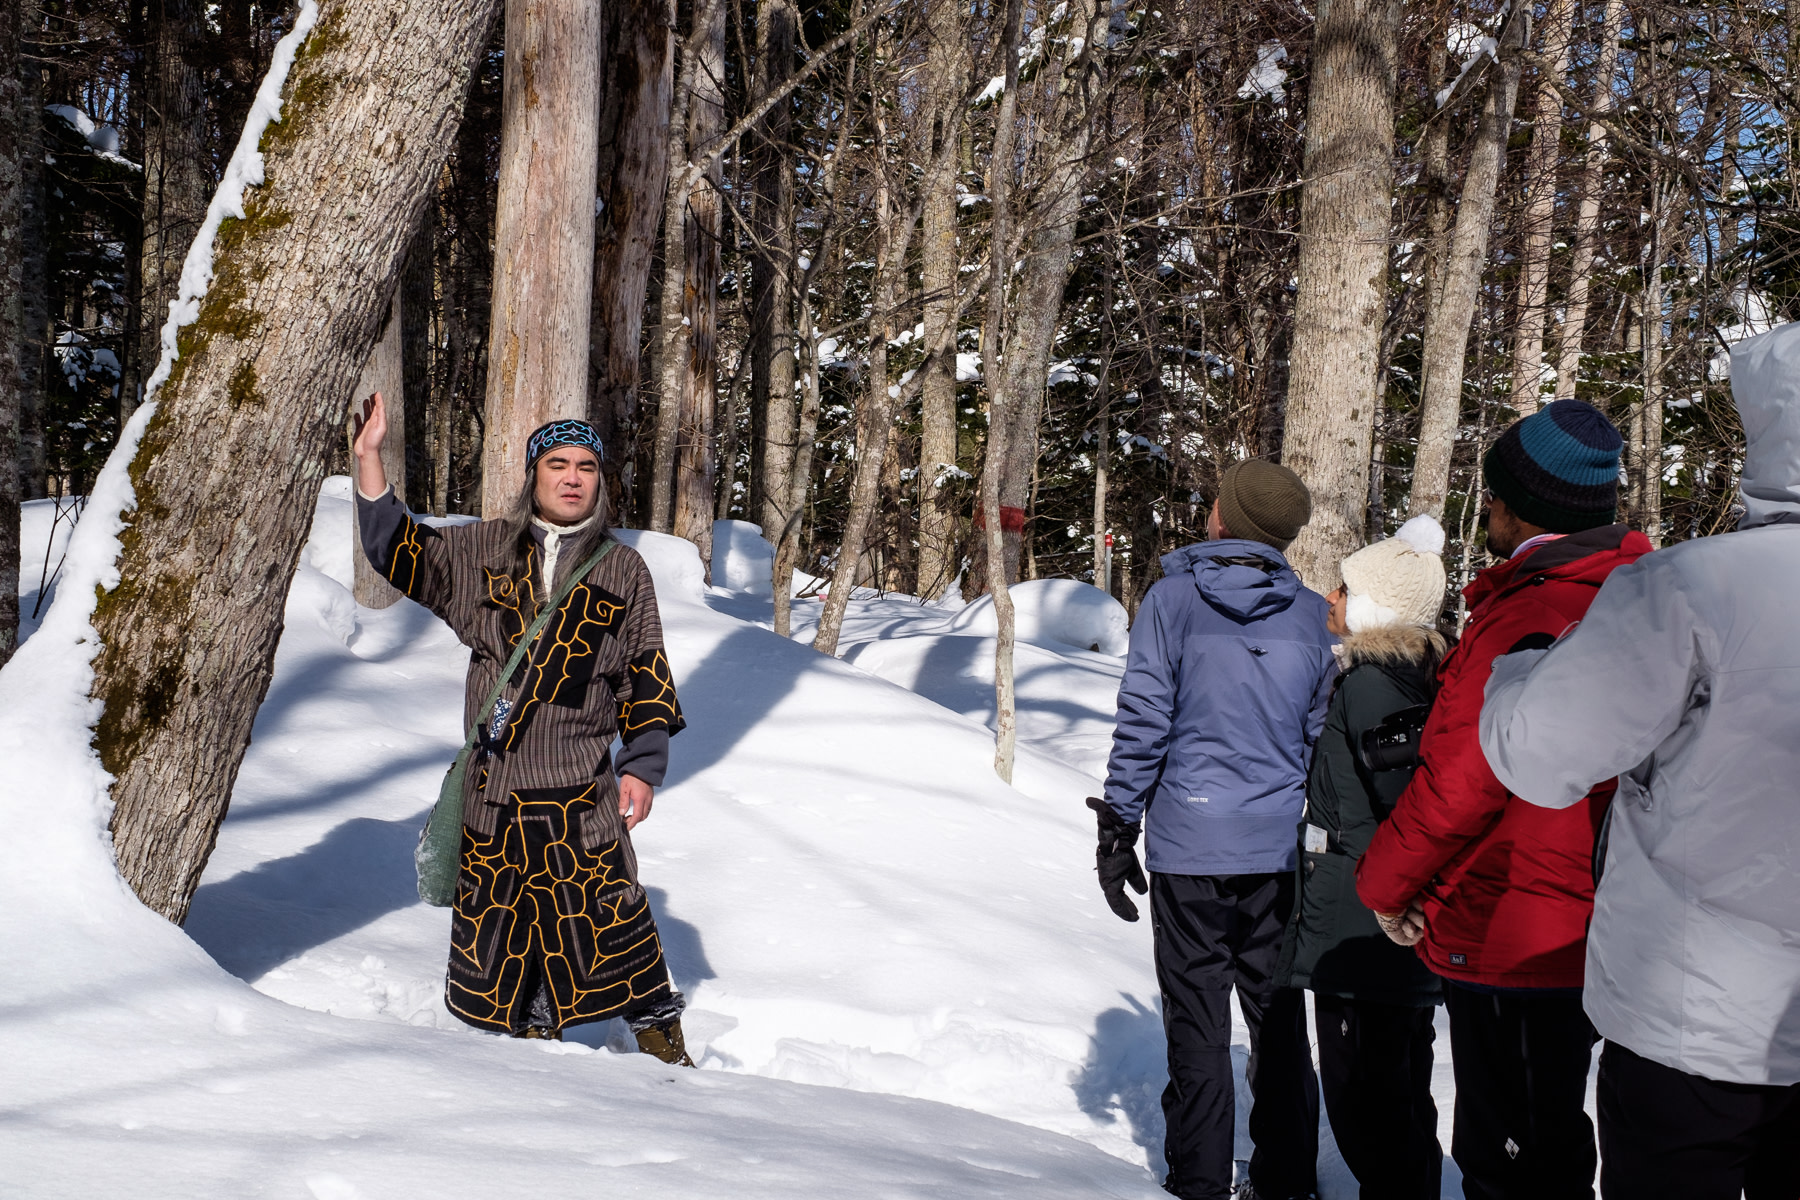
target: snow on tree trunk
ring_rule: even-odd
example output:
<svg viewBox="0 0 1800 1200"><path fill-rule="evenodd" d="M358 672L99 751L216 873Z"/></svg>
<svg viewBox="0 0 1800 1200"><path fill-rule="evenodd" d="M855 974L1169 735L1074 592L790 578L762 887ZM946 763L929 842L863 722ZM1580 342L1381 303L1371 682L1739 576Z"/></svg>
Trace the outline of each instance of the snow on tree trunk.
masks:
<svg viewBox="0 0 1800 1200"><path fill-rule="evenodd" d="M327 0L288 77L280 120L262 140L261 185L244 197L243 218L224 222L213 248L212 278L192 324L179 331L179 351L130 465L136 504L123 534L118 583L100 597L92 620L100 641L92 693L102 706L94 744L114 779L112 829L119 870L148 906L181 922L211 851L273 665L288 585L309 529L332 443L342 436L348 401L383 321L414 228L453 139L469 81L500 5L491 0Z"/></svg>
<svg viewBox="0 0 1800 1200"><path fill-rule="evenodd" d="M606 444L605 472L615 517L621 516L631 486L624 469L632 460L629 442L638 425L638 379L646 295L668 172L668 136L674 55L668 5L651 0L621 0L605 6L606 44L600 123L599 213L596 220L589 362L589 415Z"/></svg>
<svg viewBox="0 0 1800 1200"><path fill-rule="evenodd" d="M1570 257L1570 276L1565 300L1558 355L1556 399L1574 398L1587 318L1592 274L1597 252L1601 198L1606 164L1610 155L1607 130L1603 121L1613 108L1613 91L1618 59L1618 45L1625 18L1625 0L1608 0L1603 16L1595 65L1587 148L1577 192L1579 204Z"/></svg>
<svg viewBox="0 0 1800 1200"><path fill-rule="evenodd" d="M177 297L183 260L203 220L211 194L207 104L198 63L203 50L204 26L201 0L163 0L148 7L153 39L144 60L146 101L143 105L143 231L140 267L142 321L139 360L153 366L160 356L160 330L168 315L168 304ZM122 396L122 411L127 414L139 403L136 396Z"/></svg>
<svg viewBox="0 0 1800 1200"><path fill-rule="evenodd" d="M943 163L923 180L921 285L924 296L924 336L929 343L945 339L946 323L954 319L958 281L956 159L940 152L962 136L969 61L962 8L949 0L937 0L932 10L925 79L932 113L932 151ZM956 411L956 358L953 352L934 359L926 370L921 393L921 439L918 477L919 505L917 592L922 597L936 600L956 577L958 564L955 560L957 513L949 489L958 466L958 433ZM949 332L949 345L954 352L954 330Z"/></svg>
<svg viewBox="0 0 1800 1200"><path fill-rule="evenodd" d="M526 443L531 431L548 420L587 416L587 381L592 284L601 46L601 6L584 0L506 0L502 133L494 239L494 258L482 470L482 513L499 514L517 497L525 479Z"/></svg>
<svg viewBox="0 0 1800 1200"><path fill-rule="evenodd" d="M8 4L0 8L0 665L4 665L17 647L19 619L19 580L21 557L21 472L18 465L22 381L20 357L24 316L22 299L24 190L22 122L24 116L20 53L22 22L21 5Z"/></svg>
<svg viewBox="0 0 1800 1200"><path fill-rule="evenodd" d="M752 462L747 514L763 526L764 536L774 545L787 519L795 433L796 377L793 318L794 166L788 144L793 131L792 102L783 102L771 110L760 127L752 153L755 189L751 218L757 244L751 250L751 354ZM792 0L759 0L757 21L756 76L758 93L767 94L793 70L798 13Z"/></svg>
<svg viewBox="0 0 1800 1200"><path fill-rule="evenodd" d="M384 329L370 356L352 396L353 404L378 391L383 395L389 429L379 453L384 471L399 500L407 501L406 440L406 410L404 372L402 300L397 293ZM351 514L355 600L362 606L377 609L391 607L402 595L376 571L364 552L360 537L360 522Z"/></svg>
<svg viewBox="0 0 1800 1200"><path fill-rule="evenodd" d="M1442 519L1461 408L1468 340L1477 304L1521 72L1520 50L1528 24L1523 7L1516 9L1500 35L1499 60L1492 64L1445 263L1435 298L1427 313L1421 358L1420 433L1409 500L1409 513Z"/></svg>
<svg viewBox="0 0 1800 1200"><path fill-rule="evenodd" d="M675 490L671 532L696 544L709 579L716 471L715 432L717 402L717 328L723 211L721 168L715 159L689 192L685 220L681 228L686 265L681 296L685 353L673 365L679 372L677 387L679 419L675 459ZM708 144L724 129L725 5L715 1L704 9L705 25L697 30L697 67L688 114L688 145L690 155Z"/></svg>
<svg viewBox="0 0 1800 1200"><path fill-rule="evenodd" d="M1534 99L1532 140L1526 166L1527 203L1521 217L1520 280L1516 299L1511 406L1522 416L1533 414L1541 403L1545 324L1548 314L1549 274L1554 228L1563 104L1559 86L1566 80L1575 11L1574 0L1550 0L1544 15L1541 73Z"/></svg>
<svg viewBox="0 0 1800 1200"><path fill-rule="evenodd" d="M1340 560L1362 542L1383 324L1393 188L1394 100L1400 6L1396 0L1335 0L1320 6L1314 40L1305 147L1296 294L1282 459L1307 483L1313 498L1313 517L1287 552L1307 585L1324 591L1335 581Z"/></svg>

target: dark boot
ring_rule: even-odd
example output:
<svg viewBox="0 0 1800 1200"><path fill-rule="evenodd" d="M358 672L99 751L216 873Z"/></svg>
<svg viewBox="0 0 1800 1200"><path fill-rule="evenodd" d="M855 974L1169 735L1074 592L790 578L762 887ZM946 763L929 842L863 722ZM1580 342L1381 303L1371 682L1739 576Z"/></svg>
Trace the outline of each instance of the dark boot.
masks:
<svg viewBox="0 0 1800 1200"><path fill-rule="evenodd" d="M696 1065L686 1051L680 1022L678 1018L667 1022L651 1025L634 1033L640 1051L651 1055L668 1064L691 1068Z"/></svg>
<svg viewBox="0 0 1800 1200"><path fill-rule="evenodd" d="M544 1026L534 1025L528 1027L512 1036L525 1039L563 1041L561 1030Z"/></svg>

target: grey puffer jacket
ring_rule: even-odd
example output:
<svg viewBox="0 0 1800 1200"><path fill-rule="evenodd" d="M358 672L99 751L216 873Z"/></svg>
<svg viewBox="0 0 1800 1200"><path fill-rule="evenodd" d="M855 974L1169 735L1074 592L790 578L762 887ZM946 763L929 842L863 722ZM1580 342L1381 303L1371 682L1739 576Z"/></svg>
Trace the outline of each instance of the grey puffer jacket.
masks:
<svg viewBox="0 0 1800 1200"><path fill-rule="evenodd" d="M1583 622L1550 649L1500 658L1488 684L1480 729L1483 750L1499 778L1518 796L1546 808L1573 805L1599 780L1620 774L1587 951L1585 1007L1601 1035L1663 1065L1716 1081L1765 1085L1800 1083L1800 616L1800 324L1790 324L1733 349L1731 383L1749 443L1741 487L1747 510L1738 532L1680 543L1619 569L1606 580Z"/></svg>

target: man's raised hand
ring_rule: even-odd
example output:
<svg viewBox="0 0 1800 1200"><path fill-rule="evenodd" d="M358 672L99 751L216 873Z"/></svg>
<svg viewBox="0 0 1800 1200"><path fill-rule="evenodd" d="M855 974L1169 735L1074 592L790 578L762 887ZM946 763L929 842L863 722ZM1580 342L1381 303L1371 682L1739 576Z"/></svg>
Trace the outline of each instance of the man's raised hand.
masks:
<svg viewBox="0 0 1800 1200"><path fill-rule="evenodd" d="M379 452L388 430L382 393L376 392L358 405L352 404L351 449L356 460L357 488L363 495L372 499L379 498L388 488Z"/></svg>

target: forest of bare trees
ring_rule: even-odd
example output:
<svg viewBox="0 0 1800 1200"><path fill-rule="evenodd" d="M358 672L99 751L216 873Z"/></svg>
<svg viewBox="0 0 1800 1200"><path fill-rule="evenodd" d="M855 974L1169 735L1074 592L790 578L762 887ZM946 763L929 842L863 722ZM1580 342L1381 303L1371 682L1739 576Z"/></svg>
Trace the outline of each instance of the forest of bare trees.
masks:
<svg viewBox="0 0 1800 1200"><path fill-rule="evenodd" d="M262 213L224 236L264 297L254 322L220 312L193 344L149 444L195 447L142 478L156 488L226 486L177 475L214 433L239 456L270 447L269 515L250 533L212 526L191 496L149 510L127 539L126 582L178 609L205 588L246 587L274 607L242 668L265 682L279 606L319 477L344 455L336 427L378 340L402 426L404 496L416 510L481 514L513 493L523 432L547 417L587 415L607 438L606 482L615 522L689 537L708 558L715 518L756 522L774 547L777 630L787 633L793 581L826 599L814 645L830 654L855 585L927 598L1043 576L1093 580L1134 612L1167 550L1200 538L1221 470L1246 455L1281 458L1313 487L1316 519L1292 553L1307 581L1324 590L1340 555L1420 512L1443 516L1454 588L1479 567L1480 453L1510 420L1557 396L1591 400L1627 432L1628 518L1661 545L1727 527L1741 450L1721 363L1730 342L1800 314L1793 94L1800 10L1745 0L1486 0L1125 4L1116 0L710 0L324 4L290 90ZM17 458L0 489L0 661L15 644L19 502L82 496L144 394L183 259L294 6L257 0L25 0L0 21L0 456ZM170 695L168 610L101 611L107 766L148 797L182 790L153 759ZM167 591L181 555L249 572ZM374 148L361 168L341 151L354 135Z"/></svg>

